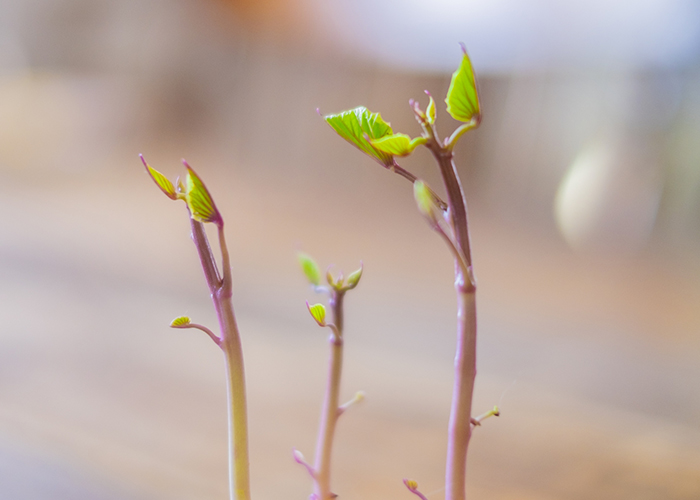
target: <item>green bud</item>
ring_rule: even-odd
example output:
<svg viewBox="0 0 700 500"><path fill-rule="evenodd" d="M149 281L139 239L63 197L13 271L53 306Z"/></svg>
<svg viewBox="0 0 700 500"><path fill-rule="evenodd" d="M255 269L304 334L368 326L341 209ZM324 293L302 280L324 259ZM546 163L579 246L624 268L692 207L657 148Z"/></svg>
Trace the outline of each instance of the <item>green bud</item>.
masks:
<svg viewBox="0 0 700 500"><path fill-rule="evenodd" d="M414 195L419 211L427 218L432 221L437 222L437 219L435 213L438 209L433 196L428 187L421 179L414 182Z"/></svg>
<svg viewBox="0 0 700 500"><path fill-rule="evenodd" d="M143 156L144 155L139 155L143 164L151 178L166 196L172 200L178 199L178 196L173 185L170 180L165 177L165 176L155 169L148 165Z"/></svg>
<svg viewBox="0 0 700 500"><path fill-rule="evenodd" d="M193 218L198 221L206 223L209 222L216 224L220 229L223 225L223 220L208 190L200 178L188 164L182 160L188 171L185 183L186 187L186 200Z"/></svg>
<svg viewBox="0 0 700 500"><path fill-rule="evenodd" d="M345 289L348 290L355 288L359 282L362 275L363 269L362 263L360 268L350 274L347 278L346 282Z"/></svg>
<svg viewBox="0 0 700 500"><path fill-rule="evenodd" d="M189 326L191 322L190 318L186 316L181 316L176 318L171 322L170 327L175 328L181 328Z"/></svg>

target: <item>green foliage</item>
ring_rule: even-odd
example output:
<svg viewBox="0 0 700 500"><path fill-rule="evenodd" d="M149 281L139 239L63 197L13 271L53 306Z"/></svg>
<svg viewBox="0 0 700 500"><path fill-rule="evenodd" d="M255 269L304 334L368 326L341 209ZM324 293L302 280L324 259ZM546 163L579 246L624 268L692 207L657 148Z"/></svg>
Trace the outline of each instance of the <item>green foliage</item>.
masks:
<svg viewBox="0 0 700 500"><path fill-rule="evenodd" d="M320 285L321 274L319 268L317 264L308 254L302 252L298 252L298 259L303 272L307 279L312 285L316 286Z"/></svg>
<svg viewBox="0 0 700 500"><path fill-rule="evenodd" d="M167 196L171 199L175 201L178 197L173 185L165 176L155 169L148 165L143 156L144 155L140 155L141 160L147 171L153 180L156 184L163 192Z"/></svg>
<svg viewBox="0 0 700 500"><path fill-rule="evenodd" d="M171 322L170 327L175 328L180 328L185 327L190 325L191 321L189 317L185 316L181 316L176 318Z"/></svg>
<svg viewBox="0 0 700 500"><path fill-rule="evenodd" d="M400 156L406 156L412 153L417 146L426 143L427 139L424 137L417 137L412 140L408 135L400 133L388 135L378 139L370 141L373 146L383 152L391 155Z"/></svg>
<svg viewBox="0 0 700 500"><path fill-rule="evenodd" d="M318 303L310 306L307 301L307 307L312 316L319 326L325 327L326 325L325 319L326 313L325 307L322 304Z"/></svg>
<svg viewBox="0 0 700 500"><path fill-rule="evenodd" d="M361 150L381 163L385 166L391 166L393 163L392 155L380 150L372 145L367 139L372 140L376 140L393 134L390 124L384 121L381 117L379 113L372 113L363 106L334 115L328 115L324 117L328 124L343 138Z"/></svg>
<svg viewBox="0 0 700 500"><path fill-rule="evenodd" d="M460 65L457 71L453 73L451 83L445 101L447 104L447 111L454 119L464 122L468 122L480 116L480 106L473 69L469 58L465 51Z"/></svg>
<svg viewBox="0 0 700 500"><path fill-rule="evenodd" d="M215 223L219 228L223 227L223 220L209 192L204 184L199 177L190 166L184 163L188 170L186 181L186 200L193 218L198 221L207 223L208 222Z"/></svg>

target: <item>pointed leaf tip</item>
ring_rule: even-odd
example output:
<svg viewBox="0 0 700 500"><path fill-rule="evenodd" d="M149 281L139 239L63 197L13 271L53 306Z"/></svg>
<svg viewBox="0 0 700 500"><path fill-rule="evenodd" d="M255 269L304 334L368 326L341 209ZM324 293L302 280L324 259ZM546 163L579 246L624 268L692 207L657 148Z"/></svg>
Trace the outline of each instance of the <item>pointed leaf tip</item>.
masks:
<svg viewBox="0 0 700 500"><path fill-rule="evenodd" d="M165 195L172 200L177 200L177 194L173 185L170 180L158 171L150 166L146 161L141 153L139 156L146 170L152 179Z"/></svg>
<svg viewBox="0 0 700 500"><path fill-rule="evenodd" d="M384 121L379 113L372 113L366 108L361 106L354 109L346 111L333 115L328 115L324 117L327 122L339 135L365 153L387 167L393 165L393 160L392 155L381 150L375 147L368 141L379 139L385 136L393 134L390 124Z"/></svg>
<svg viewBox="0 0 700 500"><path fill-rule="evenodd" d="M325 308L322 304L318 303L310 306L307 300L306 304L308 309L312 316L319 326L323 327L327 326L325 320L326 313Z"/></svg>
<svg viewBox="0 0 700 500"><path fill-rule="evenodd" d="M299 251L298 256L298 260L303 272L307 279L311 284L315 286L319 286L321 277L320 271L318 266L314 260L307 254Z"/></svg>
<svg viewBox="0 0 700 500"><path fill-rule="evenodd" d="M186 200L191 212L193 218L198 221L206 223L209 222L216 224L219 228L223 227L223 220L207 188L200 178L190 166L183 159L183 162L188 171L185 182Z"/></svg>
<svg viewBox="0 0 700 500"><path fill-rule="evenodd" d="M459 68L453 73L451 83L445 101L447 104L447 112L456 120L464 122L468 122L480 115L480 106L475 77L470 59L463 45L464 54Z"/></svg>
<svg viewBox="0 0 700 500"><path fill-rule="evenodd" d="M435 123L436 117L436 106L433 97L426 89L425 93L429 96L429 102L428 106L426 110L426 119L431 125Z"/></svg>
<svg viewBox="0 0 700 500"><path fill-rule="evenodd" d="M170 327L175 328L180 328L185 327L190 325L191 321L189 317L185 316L181 316L176 318L171 322Z"/></svg>

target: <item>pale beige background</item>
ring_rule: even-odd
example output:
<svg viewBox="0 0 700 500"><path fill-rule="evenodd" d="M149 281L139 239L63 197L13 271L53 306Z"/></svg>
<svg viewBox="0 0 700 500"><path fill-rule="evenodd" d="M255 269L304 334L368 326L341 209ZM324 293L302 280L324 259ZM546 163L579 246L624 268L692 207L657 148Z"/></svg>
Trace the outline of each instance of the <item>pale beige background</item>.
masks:
<svg viewBox="0 0 700 500"><path fill-rule="evenodd" d="M3 3L10 29L0 87L0 295L0 499L219 499L227 497L224 360L203 334L168 330L169 320L184 313L213 328L215 320L190 240L184 207L163 198L142 170L137 153L172 178L184 172L178 161L184 155L207 182L224 216L234 264L235 302L245 347L250 399L253 493L255 498L306 498L311 489L304 470L291 459L292 446L312 456L326 363L325 334L310 320L303 301L315 299L295 265L299 248L348 272L365 262L362 284L347 297L345 396L364 389L368 399L342 417L337 438L334 483L340 498L409 498L400 480L413 477L430 500L441 498L455 324L452 267L447 251L416 212L409 183L383 170L335 136L315 111L332 112L362 104L379 111L399 130L417 134L406 102L428 88L441 100L450 74L386 69L309 44L291 27L269 21L253 4L232 10L212 2L62 2L49 7L38 2ZM457 148L458 163L470 201L480 321L477 412L500 404L503 414L477 430L470 453L470 498L511 499L700 499L700 268L698 230L697 66L670 75L682 83L664 123L646 127L636 121L649 90L666 72L485 74L481 80L485 123ZM575 252L559 234L552 210L558 185L577 154L615 123L614 136L654 152L653 172L660 201L647 237L630 240L614 238L637 219L633 210L619 226L603 227ZM440 181L427 155L422 152L402 164L437 187ZM443 134L455 126L439 106ZM615 201L629 192L624 182L614 185ZM613 201L602 220L617 218ZM286 4L263 3L276 13Z"/></svg>

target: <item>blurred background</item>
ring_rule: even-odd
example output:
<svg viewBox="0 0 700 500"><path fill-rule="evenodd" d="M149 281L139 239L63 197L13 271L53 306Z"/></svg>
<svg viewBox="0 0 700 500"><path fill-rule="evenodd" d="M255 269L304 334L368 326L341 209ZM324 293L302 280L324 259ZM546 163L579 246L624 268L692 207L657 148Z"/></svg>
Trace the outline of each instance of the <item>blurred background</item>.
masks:
<svg viewBox="0 0 700 500"><path fill-rule="evenodd" d="M479 367L475 413L500 405L503 415L476 429L469 455L469 495L475 499L700 499L700 3L692 0L603 1L335 0L0 0L0 274L0 499L201 500L227 498L225 387L223 357L204 335L167 329L171 318L184 314L213 328L216 322L192 244L184 206L169 203L145 175L137 154L173 179L184 172L179 160L184 156L206 181L224 217L234 265L234 300L247 357L254 498L307 498L311 486L304 470L291 459L292 446L312 457L326 366L326 334L309 319L304 300L316 300L297 267L295 252L304 249L325 266L351 271L364 261L362 284L347 297L345 397L364 389L368 399L340 420L335 457L334 488L341 498L409 498L401 478L414 478L430 500L441 499L456 320L450 254L417 213L409 183L386 171L336 136L318 115L364 105L413 137L420 132L407 103L429 89L438 102L438 129L444 137L456 127L441 103L465 42L479 78L484 120L455 149L469 205L475 267L479 283ZM440 177L428 154L421 150L400 164L441 191Z"/></svg>

